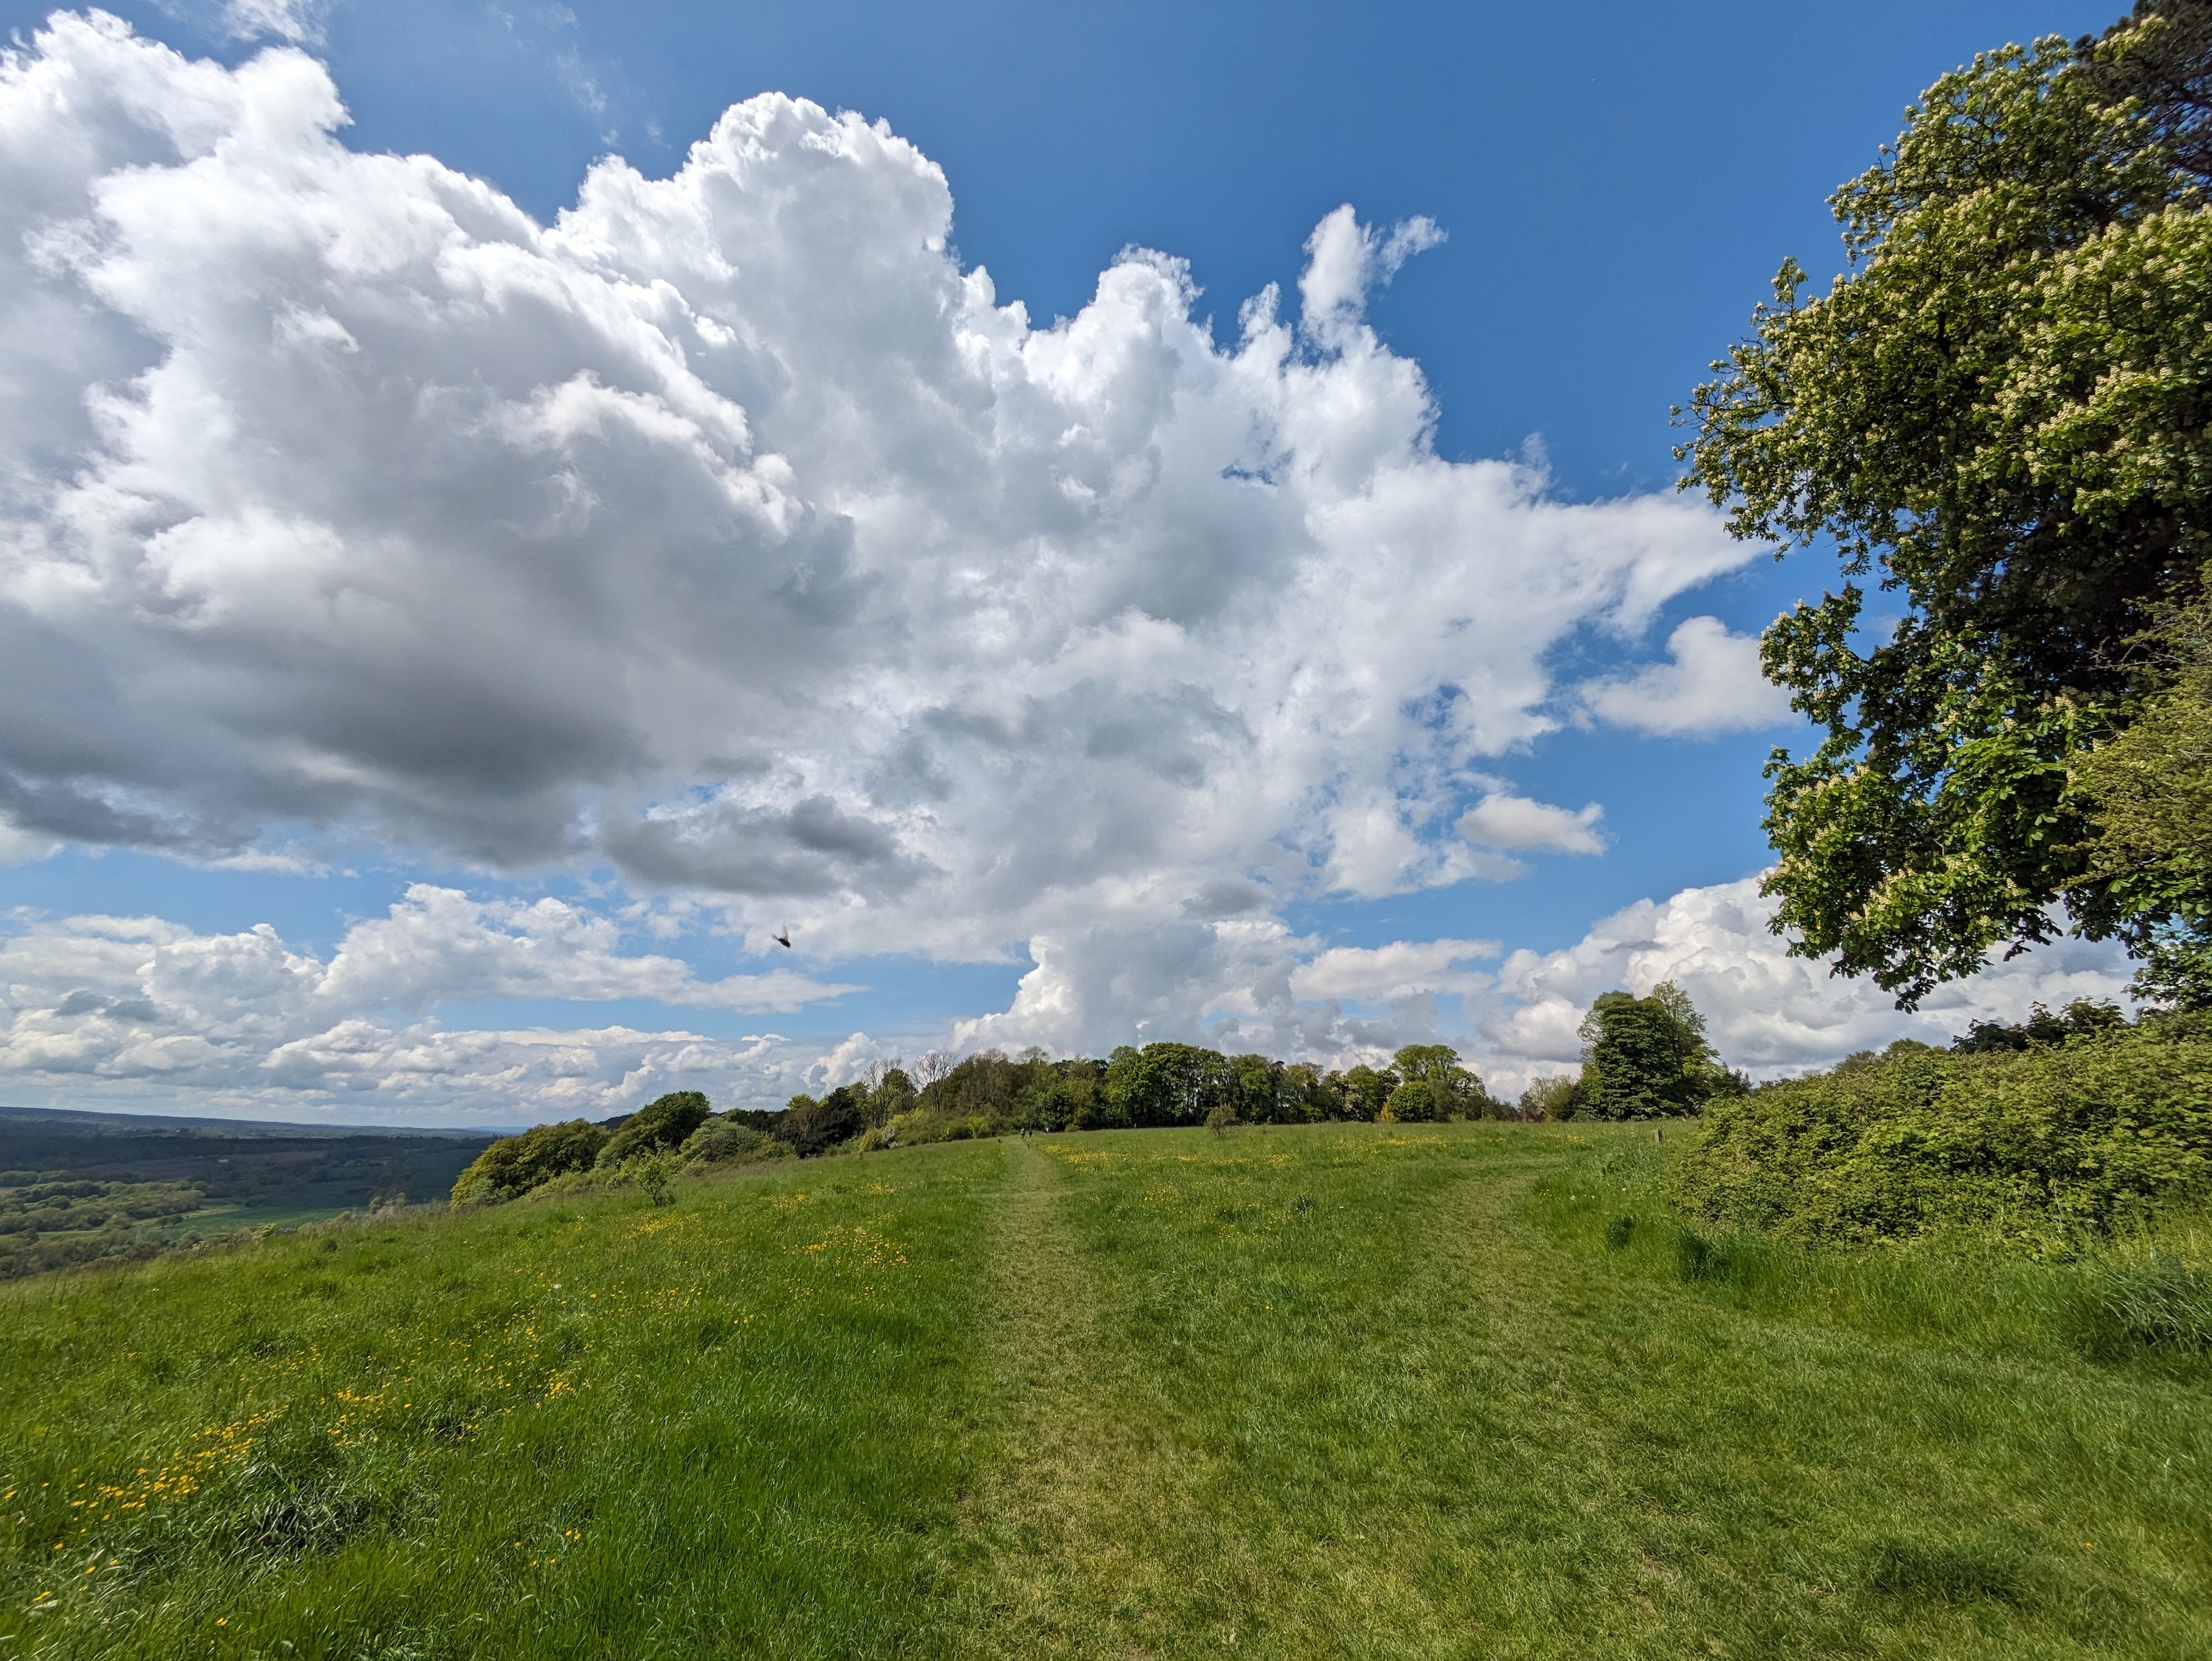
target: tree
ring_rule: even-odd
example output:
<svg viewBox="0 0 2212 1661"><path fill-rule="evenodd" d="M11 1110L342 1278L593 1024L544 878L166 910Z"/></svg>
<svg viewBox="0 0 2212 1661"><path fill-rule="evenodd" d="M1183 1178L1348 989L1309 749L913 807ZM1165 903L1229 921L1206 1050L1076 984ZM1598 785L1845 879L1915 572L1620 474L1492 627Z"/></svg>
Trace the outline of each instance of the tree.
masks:
<svg viewBox="0 0 2212 1661"><path fill-rule="evenodd" d="M2147 999L2189 1009L2212 1006L2212 606L2201 600L2177 608L2150 643L2145 694L2124 729L2075 761L2072 782L2098 827L2089 853L2090 870L2142 920L2136 954L2144 961L2133 989Z"/></svg>
<svg viewBox="0 0 2212 1661"><path fill-rule="evenodd" d="M1379 1072L1362 1064L1353 1066L1343 1075L1346 1116L1355 1120L1374 1121L1380 1118L1390 1096L1402 1081L1391 1070Z"/></svg>
<svg viewBox="0 0 2212 1661"><path fill-rule="evenodd" d="M2180 167L2200 179L2212 179L2212 6L2203 0L2138 0L2130 15L2106 29L2105 41L2114 45L2132 31L2143 31L2127 51L2099 54L2090 36L2077 41L2076 55L2102 102L2114 106L2133 98L2153 134Z"/></svg>
<svg viewBox="0 0 2212 1661"><path fill-rule="evenodd" d="M1216 1052L1180 1043L1163 1041L1145 1046L1141 1051L1123 1046L1114 1052L1106 1070L1103 1088L1110 1109L1106 1122L1142 1126L1202 1125L1213 1106L1227 1101L1233 1110L1237 1085L1234 1064Z"/></svg>
<svg viewBox="0 0 2212 1661"><path fill-rule="evenodd" d="M1612 1119L1695 1113L1711 1096L1737 1086L1705 1040L1703 1019L1685 993L1672 983L1662 983L1643 999L1620 991L1600 995L1582 1024L1583 1074L1575 1095L1577 1116Z"/></svg>
<svg viewBox="0 0 2212 1661"><path fill-rule="evenodd" d="M1971 1022L1966 1034L1954 1040L1951 1049L1957 1053L1983 1053L2025 1051L2040 1046L2061 1045L2072 1037L2092 1037L2127 1027L2126 1016L2116 1003L2077 997L2055 1014L2041 1003L2035 1003L2027 1020L2016 1025L1996 1021Z"/></svg>
<svg viewBox="0 0 2212 1661"><path fill-rule="evenodd" d="M880 1128L896 1115L912 1110L918 1100L915 1085L908 1073L895 1064L872 1070L865 1116L869 1125Z"/></svg>
<svg viewBox="0 0 2212 1661"><path fill-rule="evenodd" d="M2127 723L2140 688L2130 651L2167 607L2197 592L2212 543L2212 220L2204 190L2204 89L2212 41L2204 0L2156 0L2096 42L2049 39L1985 54L1931 87L1879 162L1832 197L1851 267L1821 297L1804 298L1805 273L1787 260L1752 330L1692 397L1686 481L1728 506L1732 532L1788 548L1832 536L1843 561L1841 588L1777 620L1761 642L1765 670L1826 734L1810 755L1772 752L1765 826L1779 858L1765 885L1800 955L1834 957L1839 973L1871 975L1909 1009L1940 981L1975 973L1997 944L2021 949L2055 937L2058 905L2076 932L2124 940L2137 955L2193 916L2157 881L2123 880L2094 852L2100 824L2073 779L2080 758ZM1869 577L1905 614L1891 628L1867 609Z"/></svg>
<svg viewBox="0 0 2212 1661"><path fill-rule="evenodd" d="M1525 1087L1518 1100L1516 1116L1522 1120L1540 1122L1571 1117L1579 1097L1579 1082L1569 1076L1534 1077Z"/></svg>
<svg viewBox="0 0 2212 1661"><path fill-rule="evenodd" d="M590 1170L609 1138L607 1131L582 1118L538 1126L518 1136L495 1140L456 1179L450 1202L455 1208L475 1203L495 1203L511 1199L568 1172Z"/></svg>
<svg viewBox="0 0 2212 1661"><path fill-rule="evenodd" d="M804 1094L793 1097L771 1131L800 1157L812 1157L860 1135L868 1127L865 1112L866 1092L865 1085L848 1085L838 1088L820 1101Z"/></svg>
<svg viewBox="0 0 2212 1661"><path fill-rule="evenodd" d="M665 1094L621 1123L598 1156L598 1164L611 1167L644 1155L678 1149L712 1114L711 1104L706 1095L695 1090Z"/></svg>
<svg viewBox="0 0 2212 1661"><path fill-rule="evenodd" d="M1383 1110L1386 1116L1398 1122L1444 1121L1479 1117L1494 1106L1477 1074L1462 1064L1457 1051L1445 1045L1402 1046L1395 1055L1390 1070L1403 1081L1389 1093Z"/></svg>

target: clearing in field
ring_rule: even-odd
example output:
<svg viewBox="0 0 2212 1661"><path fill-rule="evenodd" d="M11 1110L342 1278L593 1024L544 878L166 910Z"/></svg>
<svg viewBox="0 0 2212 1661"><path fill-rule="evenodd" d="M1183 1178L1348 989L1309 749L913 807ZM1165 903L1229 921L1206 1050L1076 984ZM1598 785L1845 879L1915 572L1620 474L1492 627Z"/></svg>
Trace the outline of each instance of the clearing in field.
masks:
<svg viewBox="0 0 2212 1661"><path fill-rule="evenodd" d="M2212 1653L2212 1427L2202 1364L2187 1357L2093 1361L2064 1337L2063 1268L1899 1258L1809 1260L1708 1248L1659 1215L1648 1131L1476 1124L1115 1133L939 1145L679 1187L671 1207L612 1195L273 1238L232 1253L32 1281L0 1292L0 1657L1089 1656L2171 1656Z"/></svg>

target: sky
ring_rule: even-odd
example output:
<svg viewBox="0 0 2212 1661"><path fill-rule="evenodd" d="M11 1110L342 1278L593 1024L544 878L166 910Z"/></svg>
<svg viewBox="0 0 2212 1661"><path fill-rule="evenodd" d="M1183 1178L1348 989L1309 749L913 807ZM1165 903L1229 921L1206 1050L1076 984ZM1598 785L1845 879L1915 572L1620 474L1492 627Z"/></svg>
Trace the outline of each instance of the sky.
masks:
<svg viewBox="0 0 2212 1661"><path fill-rule="evenodd" d="M1915 1015L1787 951L1765 927L1761 763L1808 732L1757 673L1757 631L1834 579L1832 562L1731 541L1710 504L1677 491L1670 419L1790 255L1820 276L1841 261L1825 197L1872 161L1918 89L1984 47L2103 27L2106 6L1444 6L584 5L181 0L73 14L0 1L13 45L0 76L0 1097L13 1103L340 1122L507 1125L623 1112L672 1088L760 1106L933 1050L1092 1053L1166 1038L1329 1063L1449 1041L1502 1093L1574 1065L1579 1015L1598 991L1682 983L1729 1062L1767 1077L2124 984L2110 950L2061 942L1934 994Z"/></svg>

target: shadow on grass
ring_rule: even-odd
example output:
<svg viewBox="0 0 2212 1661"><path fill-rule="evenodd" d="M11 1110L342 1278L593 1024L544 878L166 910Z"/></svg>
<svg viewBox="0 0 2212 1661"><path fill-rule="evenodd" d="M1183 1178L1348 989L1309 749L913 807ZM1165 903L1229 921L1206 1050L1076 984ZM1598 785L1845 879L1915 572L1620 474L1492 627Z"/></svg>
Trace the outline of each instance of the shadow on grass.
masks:
<svg viewBox="0 0 2212 1661"><path fill-rule="evenodd" d="M2013 1543L1977 1541L1936 1544L1895 1539L1880 1542L1869 1555L1868 1581L1874 1591L1891 1597L1948 1603L1988 1601L2015 1605L2027 1600L2030 1561L2027 1552Z"/></svg>

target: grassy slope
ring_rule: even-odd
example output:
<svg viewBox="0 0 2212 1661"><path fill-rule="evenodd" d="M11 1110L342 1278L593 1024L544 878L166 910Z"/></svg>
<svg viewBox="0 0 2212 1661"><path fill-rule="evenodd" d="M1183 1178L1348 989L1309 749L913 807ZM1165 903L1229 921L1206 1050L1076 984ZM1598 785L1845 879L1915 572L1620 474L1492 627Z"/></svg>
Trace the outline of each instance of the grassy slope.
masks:
<svg viewBox="0 0 2212 1661"><path fill-rule="evenodd" d="M268 1242L230 1254L0 1289L0 1655L975 1654L2163 1656L2212 1652L2212 1419L2203 1379L2094 1366L2048 1341L1986 1288L1920 1305L1830 1276L1809 1294L1677 1280L1648 1236L1610 1252L1601 1235L1635 1168L1586 1156L1641 1132L1473 1125L1121 1133L926 1148L687 1188L669 1210L611 1197Z"/></svg>

